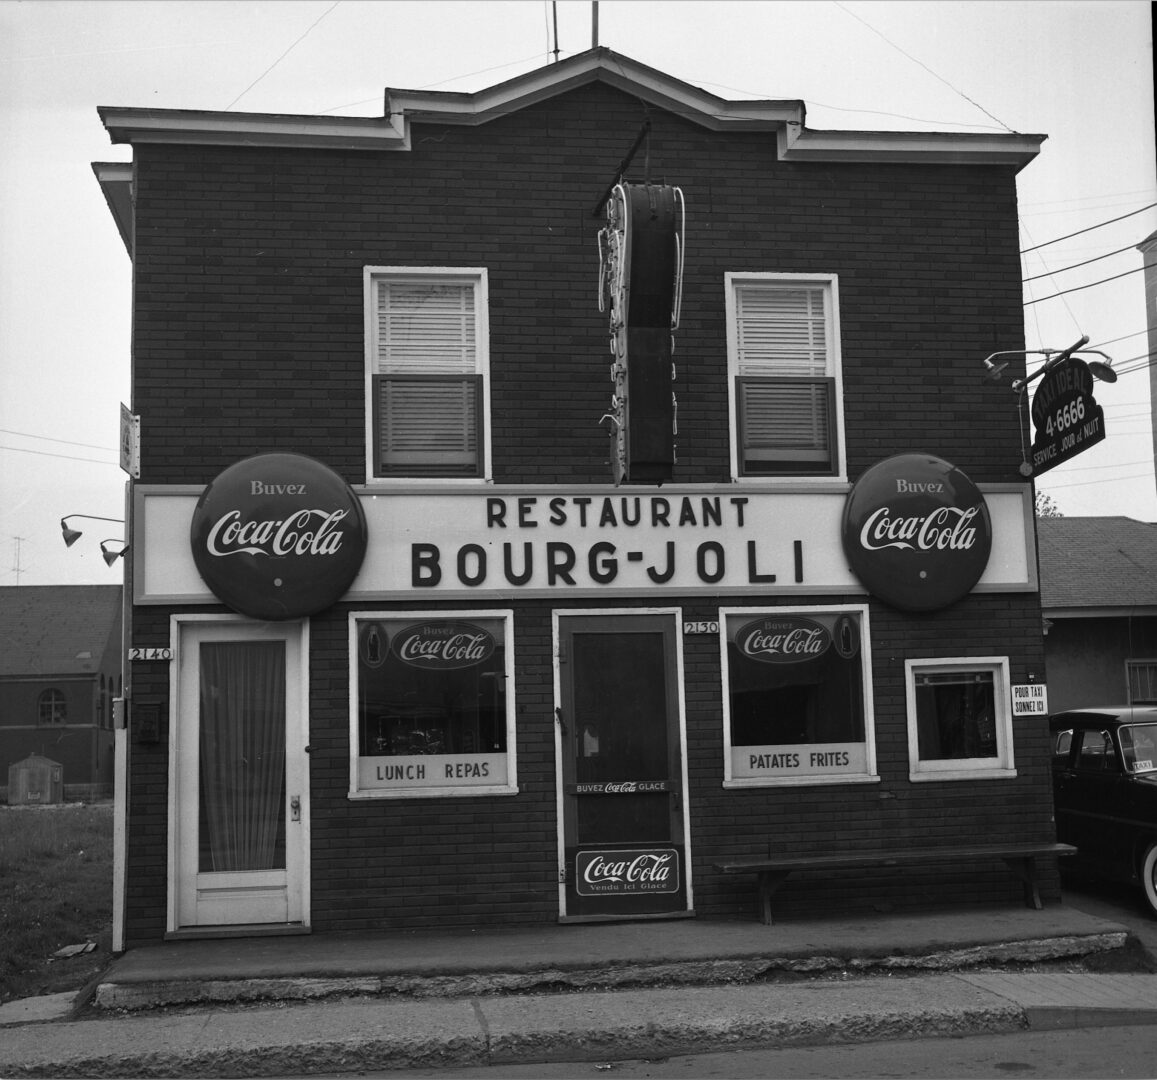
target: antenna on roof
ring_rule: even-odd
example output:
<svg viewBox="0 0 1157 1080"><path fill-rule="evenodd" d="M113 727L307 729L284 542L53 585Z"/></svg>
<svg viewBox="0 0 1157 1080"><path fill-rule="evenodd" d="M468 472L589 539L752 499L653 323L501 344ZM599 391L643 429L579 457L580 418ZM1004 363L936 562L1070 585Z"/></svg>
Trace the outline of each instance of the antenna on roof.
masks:
<svg viewBox="0 0 1157 1080"><path fill-rule="evenodd" d="M599 5L598 0L592 0L592 22L591 27L592 31L591 44L592 49L598 48Z"/></svg>
<svg viewBox="0 0 1157 1080"><path fill-rule="evenodd" d="M552 0L553 25L554 37L554 48L553 50L554 62L558 63L559 55L558 33L557 14L557 0Z"/></svg>

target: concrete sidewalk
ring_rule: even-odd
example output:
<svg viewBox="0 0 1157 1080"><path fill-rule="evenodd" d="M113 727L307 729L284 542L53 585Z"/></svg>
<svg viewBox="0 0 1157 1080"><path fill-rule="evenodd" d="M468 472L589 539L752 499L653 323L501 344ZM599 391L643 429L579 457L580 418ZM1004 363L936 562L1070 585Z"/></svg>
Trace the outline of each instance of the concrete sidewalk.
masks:
<svg viewBox="0 0 1157 1080"><path fill-rule="evenodd" d="M93 1006L67 1020L10 1022L0 1038L1 1076L263 1076L561 1060L609 1061L743 1047L782 1046L1002 1032L1027 1028L1157 1023L1157 976L1011 972L1006 965L1072 959L1122 948L1125 928L1060 906L1039 911L1006 909L785 924L675 922L538 928L531 930L180 942L129 951L106 972Z"/></svg>

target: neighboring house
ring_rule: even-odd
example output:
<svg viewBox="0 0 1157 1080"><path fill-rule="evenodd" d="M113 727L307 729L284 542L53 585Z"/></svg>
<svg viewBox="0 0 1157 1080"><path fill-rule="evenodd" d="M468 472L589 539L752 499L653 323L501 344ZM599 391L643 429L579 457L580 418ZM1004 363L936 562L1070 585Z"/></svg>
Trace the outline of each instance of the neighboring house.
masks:
<svg viewBox="0 0 1157 1080"><path fill-rule="evenodd" d="M65 799L109 798L113 780L113 733L112 702L121 692L121 651L122 591L120 586L25 586L0 588L0 783L7 784L8 768L36 753L62 765Z"/></svg>
<svg viewBox="0 0 1157 1080"><path fill-rule="evenodd" d="M132 412L140 417L140 479L133 482L126 941L192 936L754 915L754 882L715 869L723 858L1053 840L1046 718L1013 714L1012 689L1044 669L1030 485L1021 475L1020 424L1003 388L983 380L985 357L1024 345L1015 175L1037 155L1043 135L809 131L802 101L727 101L607 49L596 49L475 93L389 90L381 118L101 108L112 141L132 146L133 163L94 166L134 263ZM1020 884L1001 866L962 858L951 868L792 880L781 901L784 913L1021 901ZM1060 897L1052 866L1043 893Z"/></svg>
<svg viewBox="0 0 1157 1080"><path fill-rule="evenodd" d="M1056 712L1084 706L1157 703L1157 525L1116 517L1045 517L1037 522L1049 711Z"/></svg>

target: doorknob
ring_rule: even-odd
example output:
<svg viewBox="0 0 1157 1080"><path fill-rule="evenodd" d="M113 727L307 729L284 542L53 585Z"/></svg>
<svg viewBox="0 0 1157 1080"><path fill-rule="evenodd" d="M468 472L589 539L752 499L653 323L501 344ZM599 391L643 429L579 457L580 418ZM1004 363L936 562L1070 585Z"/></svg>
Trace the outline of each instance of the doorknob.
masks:
<svg viewBox="0 0 1157 1080"><path fill-rule="evenodd" d="M301 800L299 795L293 795L290 801L291 809L291 821L301 821Z"/></svg>

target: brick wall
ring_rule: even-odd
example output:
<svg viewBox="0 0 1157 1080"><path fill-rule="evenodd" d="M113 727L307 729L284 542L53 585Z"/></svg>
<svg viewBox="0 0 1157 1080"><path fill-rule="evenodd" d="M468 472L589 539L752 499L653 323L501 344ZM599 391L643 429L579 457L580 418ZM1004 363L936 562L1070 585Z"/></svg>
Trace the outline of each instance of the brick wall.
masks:
<svg viewBox="0 0 1157 1080"><path fill-rule="evenodd" d="M677 336L679 456L674 483L726 483L729 477L723 273L731 270L838 273L849 477L894 453L926 450L961 466L976 483L1018 482L1020 431L1011 393L981 380L984 356L1023 344L1014 174L1004 167L781 163L767 134L719 134L595 84L475 128L414 124L411 152L347 152L138 145L133 408L142 415L142 483L201 485L241 457L286 449L319 457L353 484L365 482L363 272L365 265L485 266L489 272L494 480L499 483L610 483L606 428L598 423L610 400L608 334L597 304L597 201L646 118L653 132L627 177L680 184L688 206L683 322ZM557 914L551 604L543 600L516 605L518 796L349 801L348 604L313 618L310 661L312 916L319 931L550 920ZM1016 780L910 783L902 662L920 656L1009 655L1014 683L1045 669L1036 595L973 595L941 613L913 616L871 603L878 784L723 790L722 693L717 639L685 638L685 684L696 909L709 917L751 914L751 886L721 879L709 867L717 856L763 853L772 841L788 851L1005 836L1038 841L1053 836L1044 721L1015 720ZM133 747L128 901L130 941L159 937L165 913L168 685L163 665L136 665L133 698L161 703L161 741ZM1003 870L980 865L949 874L912 872L800 881L784 892L785 911L1019 898L1019 888ZM758 597L672 597L688 619L715 619L719 607L761 603ZM134 644L168 642L168 608L136 608Z"/></svg>

